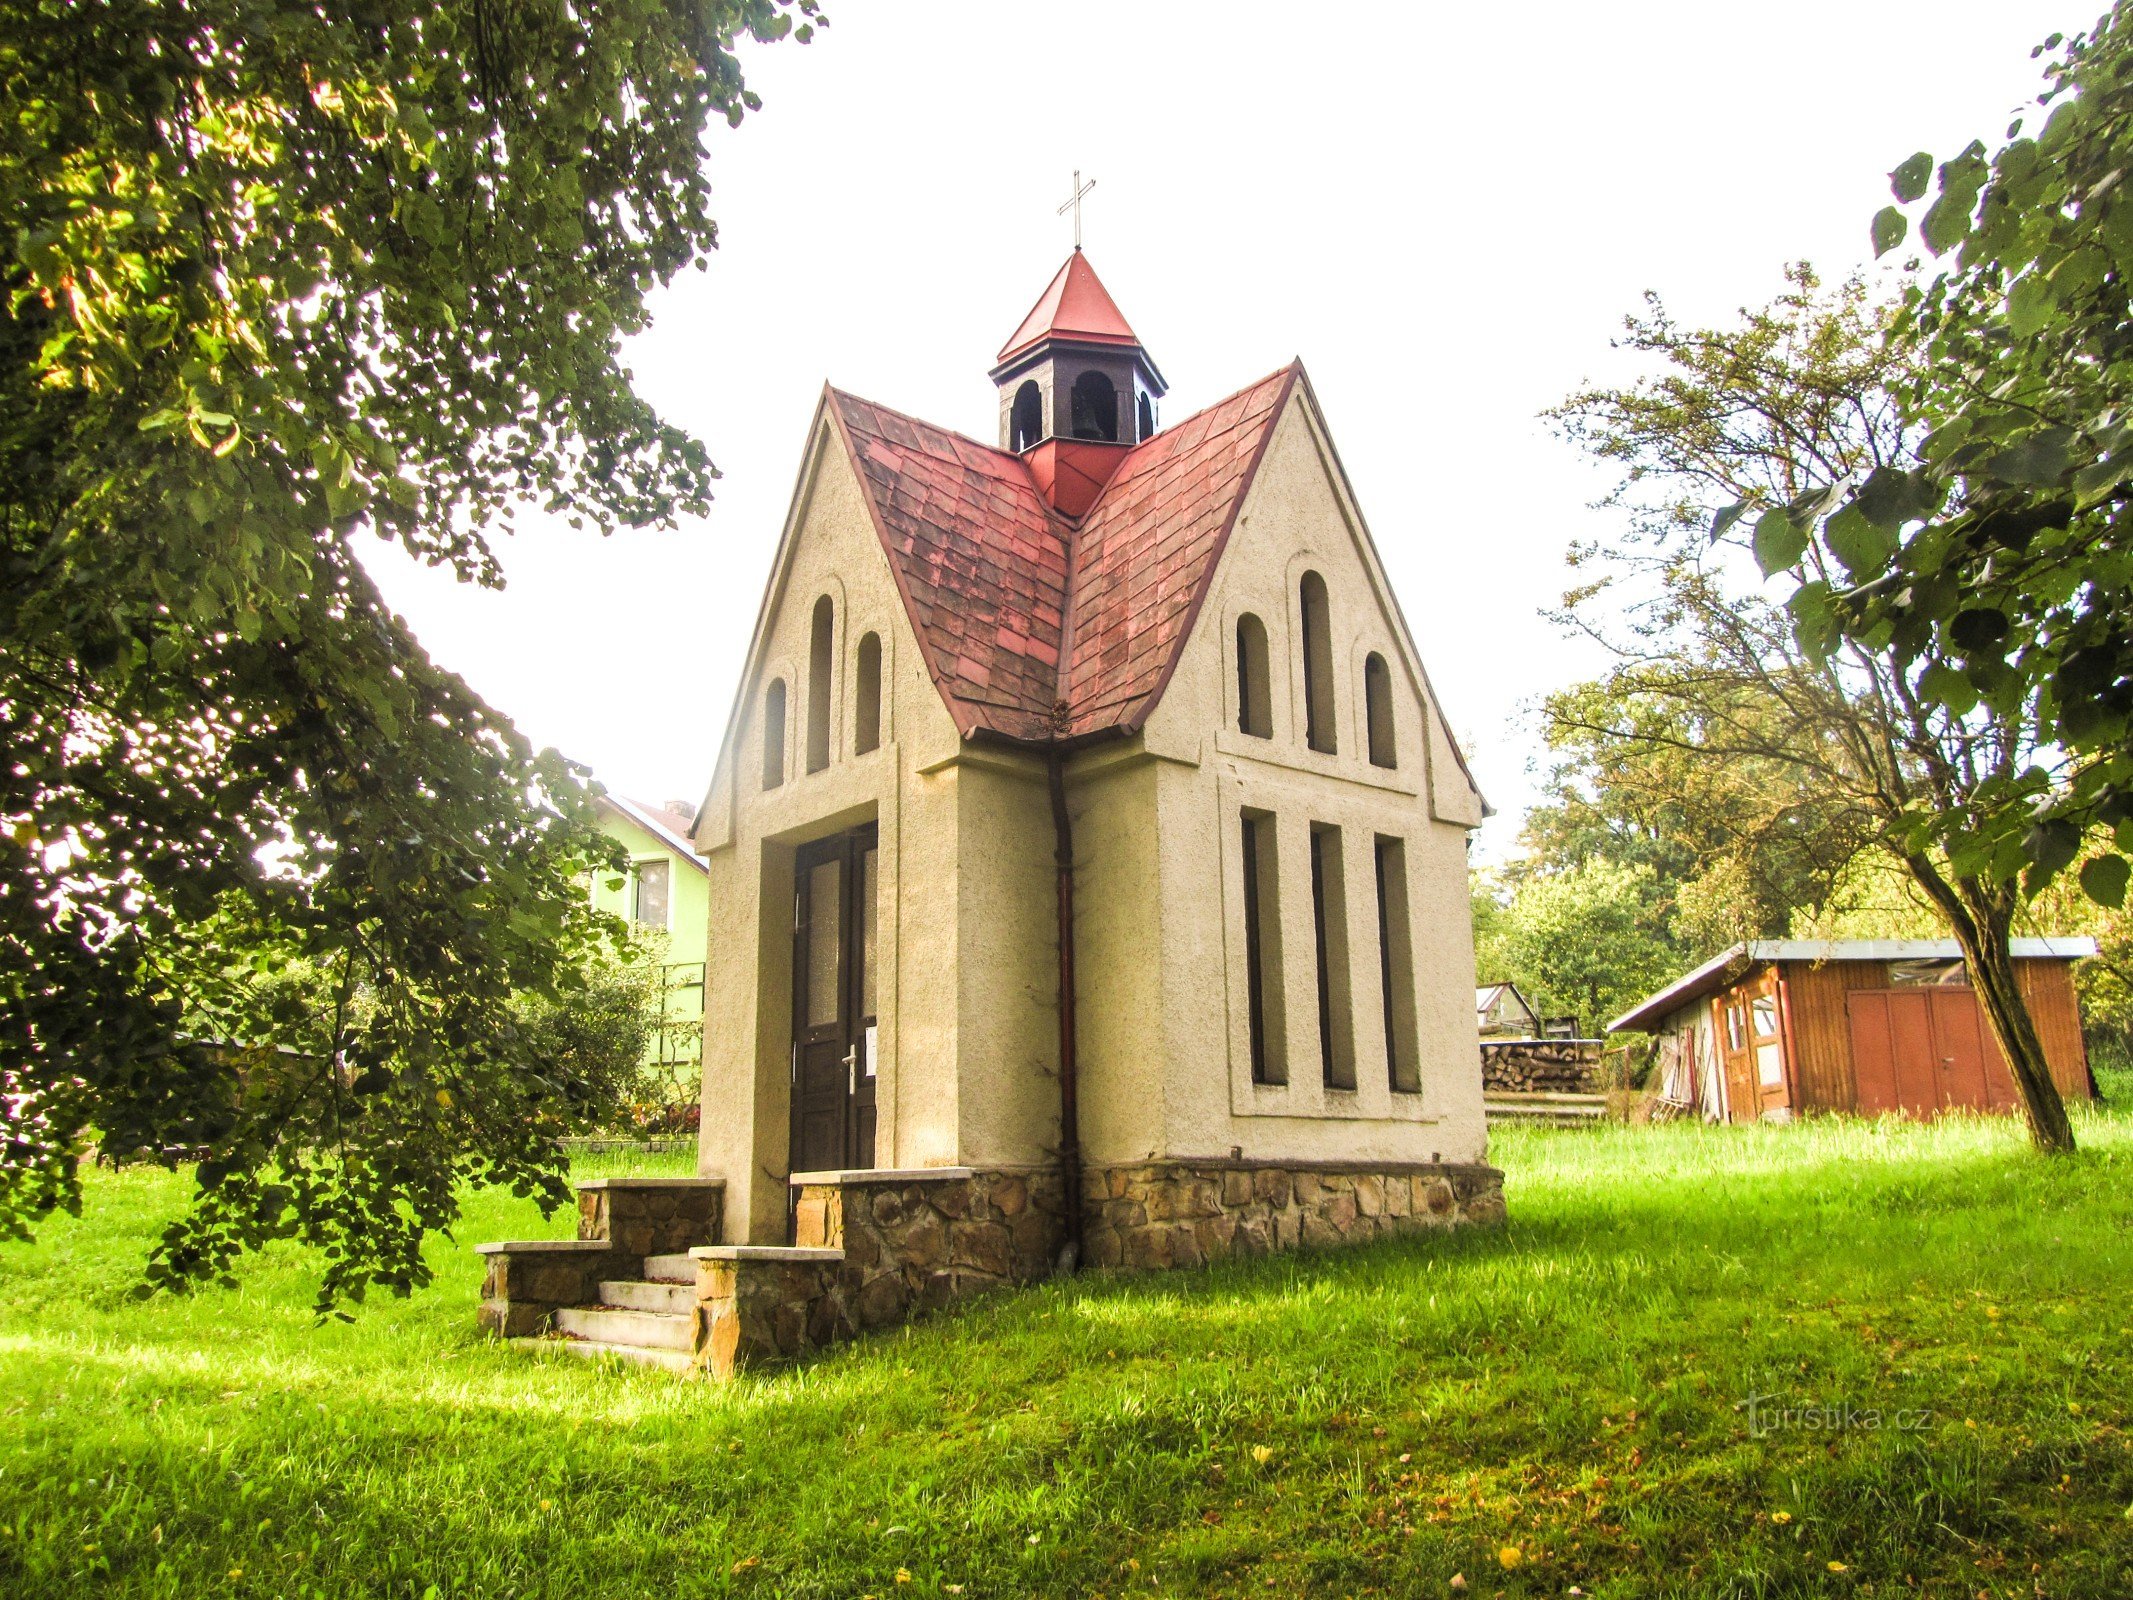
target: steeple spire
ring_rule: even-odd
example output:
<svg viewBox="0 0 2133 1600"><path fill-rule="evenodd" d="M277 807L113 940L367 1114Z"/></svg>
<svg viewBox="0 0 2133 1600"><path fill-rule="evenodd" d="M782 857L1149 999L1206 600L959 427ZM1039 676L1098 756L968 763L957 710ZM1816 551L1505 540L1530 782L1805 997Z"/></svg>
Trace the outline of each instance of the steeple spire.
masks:
<svg viewBox="0 0 2133 1600"><path fill-rule="evenodd" d="M1022 453L1052 438L1131 445L1155 432L1157 403L1167 390L1166 382L1078 245L1003 347L991 374L1001 393L1002 447Z"/></svg>

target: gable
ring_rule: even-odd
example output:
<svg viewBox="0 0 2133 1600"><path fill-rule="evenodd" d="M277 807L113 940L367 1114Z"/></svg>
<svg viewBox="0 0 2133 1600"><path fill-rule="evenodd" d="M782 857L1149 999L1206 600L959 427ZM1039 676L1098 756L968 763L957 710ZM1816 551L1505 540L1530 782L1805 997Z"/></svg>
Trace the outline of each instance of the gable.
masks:
<svg viewBox="0 0 2133 1600"><path fill-rule="evenodd" d="M1488 810L1457 747L1301 368L1294 386L1277 409L1268 440L1231 532L1219 550L1211 600L1193 630L1196 681L1204 685L1178 715L1207 720L1212 705L1232 707L1215 718L1219 727L1235 721L1235 632L1239 616L1248 611L1266 631L1274 691L1282 699L1282 743L1301 754L1304 726L1300 583L1308 571L1322 578L1331 612L1332 709L1343 753L1367 749L1365 662L1374 653L1390 668L1399 770L1426 784L1430 810L1439 820L1470 827L1481 823ZM1196 737L1195 730L1179 725L1165 736Z"/></svg>

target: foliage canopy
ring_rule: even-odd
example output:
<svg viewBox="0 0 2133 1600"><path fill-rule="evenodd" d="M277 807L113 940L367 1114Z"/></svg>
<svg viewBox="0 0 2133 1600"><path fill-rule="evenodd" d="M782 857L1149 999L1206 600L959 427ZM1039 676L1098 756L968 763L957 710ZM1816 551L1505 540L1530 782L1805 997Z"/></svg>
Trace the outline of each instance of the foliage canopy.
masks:
<svg viewBox="0 0 2133 1600"><path fill-rule="evenodd" d="M601 0L596 5L205 0L179 8L139 1L8 0L0 21L0 209L12 224L0 274L0 1120L0 1231L77 1200L76 1163L92 1138L113 1158L199 1156L199 1206L166 1239L152 1271L169 1284L223 1271L238 1250L294 1233L328 1248L323 1301L424 1281L419 1238L455 1216L454 1185L476 1177L557 1201L565 1194L554 1137L598 1112L613 1090L524 1025L522 996L557 1001L583 988L612 931L584 905L581 872L612 855L592 824L584 781L430 662L360 567L356 541L375 534L483 584L501 581L484 530L531 502L605 533L704 509L714 472L703 450L633 393L618 341L645 325L644 296L715 244L703 135L751 108L734 45L807 34L815 0ZM261 981L290 966L326 976L327 1038L305 1044L291 986Z"/></svg>

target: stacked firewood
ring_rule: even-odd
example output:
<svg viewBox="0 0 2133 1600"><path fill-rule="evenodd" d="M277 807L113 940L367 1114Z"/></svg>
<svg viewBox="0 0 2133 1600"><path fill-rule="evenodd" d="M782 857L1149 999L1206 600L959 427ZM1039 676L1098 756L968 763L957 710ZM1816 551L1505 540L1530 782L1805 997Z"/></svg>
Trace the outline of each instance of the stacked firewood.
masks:
<svg viewBox="0 0 2133 1600"><path fill-rule="evenodd" d="M1496 1092L1592 1092L1596 1087L1600 1048L1598 1040L1512 1040L1482 1042L1484 1089Z"/></svg>

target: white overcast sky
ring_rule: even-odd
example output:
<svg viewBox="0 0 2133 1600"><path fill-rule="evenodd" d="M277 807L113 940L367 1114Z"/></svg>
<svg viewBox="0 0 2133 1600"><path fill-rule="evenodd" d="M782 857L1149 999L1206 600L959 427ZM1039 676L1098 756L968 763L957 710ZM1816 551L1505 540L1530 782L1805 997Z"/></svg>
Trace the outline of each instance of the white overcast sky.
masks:
<svg viewBox="0 0 2133 1600"><path fill-rule="evenodd" d="M765 109L709 142L722 247L657 298L654 329L628 352L642 390L707 444L725 476L710 517L670 532L599 539L527 517L503 549L509 588L477 592L376 549L372 569L429 649L542 743L557 745L621 794L696 801L709 778L819 389L824 381L991 441L996 431L990 360L1070 249L1070 224L1053 214L1076 167L1098 182L1086 208L1087 253L1173 386L1163 414L1173 421L1302 356L1426 664L1499 815L1483 836L1491 855L1513 844L1540 740L1522 709L1600 663L1538 615L1561 596L1567 543L1606 534L1598 477L1535 418L1584 379L1628 375L1608 341L1648 287L1686 316L1717 317L1774 293L1785 261L1805 256L1833 277L1861 261L1890 166L1920 147L1945 157L1973 136L1994 141L2041 80L2028 51L2049 32L2091 22L2101 0L1794 0L1782 7L1628 0L1513 6L1361 3L1326 7L1184 0L826 0L833 22L812 44L748 50L745 67Z"/></svg>

